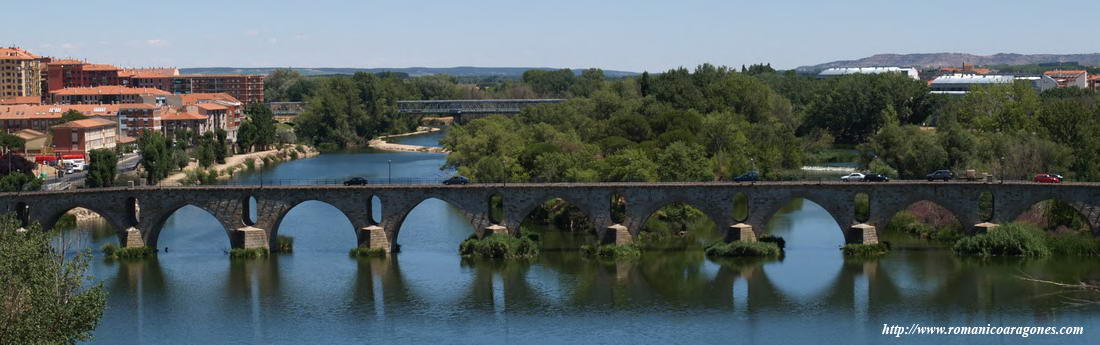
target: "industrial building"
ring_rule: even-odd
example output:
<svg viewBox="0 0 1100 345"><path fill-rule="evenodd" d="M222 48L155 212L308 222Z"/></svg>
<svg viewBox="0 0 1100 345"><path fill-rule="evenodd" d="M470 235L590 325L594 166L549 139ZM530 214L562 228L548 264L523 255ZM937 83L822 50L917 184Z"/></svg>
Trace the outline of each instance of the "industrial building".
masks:
<svg viewBox="0 0 1100 345"><path fill-rule="evenodd" d="M893 73L903 74L913 79L918 80L920 79L918 70L914 68L902 67L852 67L850 68L830 68L824 70L818 74L818 78L825 78L832 77L855 74L870 74Z"/></svg>

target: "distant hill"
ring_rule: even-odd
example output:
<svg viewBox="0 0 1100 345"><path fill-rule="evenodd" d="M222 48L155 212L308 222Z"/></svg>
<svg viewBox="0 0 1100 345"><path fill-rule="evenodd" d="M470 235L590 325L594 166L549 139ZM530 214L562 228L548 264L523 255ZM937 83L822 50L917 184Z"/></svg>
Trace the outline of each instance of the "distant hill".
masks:
<svg viewBox="0 0 1100 345"><path fill-rule="evenodd" d="M1082 54L1014 54L1002 53L989 56L985 56L961 53L928 53L926 54L880 54L856 60L835 61L811 66L802 66L795 69L799 71L809 72L838 67L863 67L888 66L933 68L953 66L959 66L965 63L975 65L1021 65L1059 63L1076 63L1083 66L1100 66L1100 53Z"/></svg>
<svg viewBox="0 0 1100 345"><path fill-rule="evenodd" d="M411 76L418 76L440 74L444 74L462 77L500 76L505 77L521 77L524 72L531 69L554 70L554 68L538 67L474 67L463 66L459 67L436 68L422 67L394 68L290 68L304 75L353 74L357 72L377 73L382 72L395 72L406 73ZM268 74L275 70L283 67L261 67L257 68L237 67L202 67L198 68L180 68L180 74L208 74L223 73L246 74ZM604 75L608 77L623 77L636 75L639 73L624 71L604 70ZM584 69L572 69L579 74Z"/></svg>

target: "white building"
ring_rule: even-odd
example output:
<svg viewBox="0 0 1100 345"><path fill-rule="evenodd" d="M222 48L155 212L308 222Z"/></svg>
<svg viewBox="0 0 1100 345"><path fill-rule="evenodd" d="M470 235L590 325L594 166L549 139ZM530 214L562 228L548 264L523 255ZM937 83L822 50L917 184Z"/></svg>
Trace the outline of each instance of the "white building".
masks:
<svg viewBox="0 0 1100 345"><path fill-rule="evenodd" d="M918 70L914 68L902 67L854 67L850 68L830 68L823 71L818 74L818 78L823 78L855 74L869 74L892 73L897 73L904 74L912 79L919 80Z"/></svg>
<svg viewBox="0 0 1100 345"><path fill-rule="evenodd" d="M930 86L933 94L965 95L973 86L981 86L1011 84L1020 81L1026 81L1034 89L1039 92L1052 88L1057 87L1057 82L1053 79L1047 76L1029 76L995 75L955 74L953 75L946 75L938 77L932 81Z"/></svg>

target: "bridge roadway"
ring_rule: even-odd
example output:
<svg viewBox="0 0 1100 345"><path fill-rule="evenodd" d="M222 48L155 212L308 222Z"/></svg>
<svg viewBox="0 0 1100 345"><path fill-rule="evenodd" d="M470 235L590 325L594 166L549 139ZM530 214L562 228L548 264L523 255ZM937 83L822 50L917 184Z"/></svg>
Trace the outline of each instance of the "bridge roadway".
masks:
<svg viewBox="0 0 1100 345"><path fill-rule="evenodd" d="M1037 202L1054 199L1068 203L1086 217L1094 234L1100 233L1100 183L1039 184L1027 182L984 183L957 182L893 181L888 183L801 182L714 183L550 183L443 185L291 186L220 186L111 188L11 193L0 193L0 207L14 212L24 226L37 222L50 229L67 210L82 207L97 212L118 231L119 240L125 246L155 246L166 219L182 206L192 205L210 212L223 226L233 248L268 247L274 243L282 220L291 209L302 202L314 200L329 204L343 212L354 226L359 246L391 250L397 242L402 224L412 209L428 198L440 199L459 209L469 220L479 235L498 233L517 234L520 223L541 203L560 198L584 211L595 225L599 237L606 242L626 243L635 237L647 218L660 208L671 203L685 203L702 211L720 227L727 230L727 240L753 241L763 233L766 224L780 208L797 198L810 200L825 209L839 225L848 243L877 243L878 228L883 228L893 215L919 200L931 201L951 211L966 230L984 222L998 223L1011 222ZM856 219L854 200L860 192L870 197L868 219ZM743 219L734 219L734 198L743 193L748 201L748 216ZM626 199L626 210L622 219L612 219L611 199L614 194ZM979 199L984 192L993 196L992 215L983 220L979 214ZM503 215L500 220L491 218L489 201L495 194L503 198ZM381 207L381 215L372 214L372 197L377 197ZM255 198L257 214L249 215L249 198Z"/></svg>

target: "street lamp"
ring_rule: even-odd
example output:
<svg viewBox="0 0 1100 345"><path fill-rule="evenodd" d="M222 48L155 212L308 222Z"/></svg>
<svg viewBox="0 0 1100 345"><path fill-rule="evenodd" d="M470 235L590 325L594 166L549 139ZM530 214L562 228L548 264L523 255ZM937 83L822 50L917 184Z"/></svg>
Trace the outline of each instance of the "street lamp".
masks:
<svg viewBox="0 0 1100 345"><path fill-rule="evenodd" d="M999 183L1003 184L1005 179L1006 172L1005 161L1005 157L1001 155L1000 159L1001 177L1001 182Z"/></svg>
<svg viewBox="0 0 1100 345"><path fill-rule="evenodd" d="M388 159L387 162L387 167L388 171L387 178L387 182L388 184L392 184L392 159Z"/></svg>

